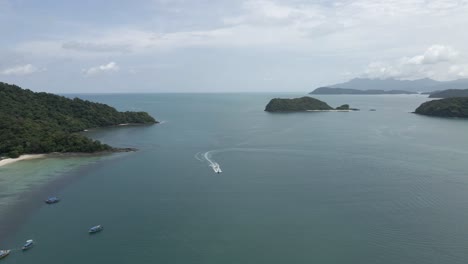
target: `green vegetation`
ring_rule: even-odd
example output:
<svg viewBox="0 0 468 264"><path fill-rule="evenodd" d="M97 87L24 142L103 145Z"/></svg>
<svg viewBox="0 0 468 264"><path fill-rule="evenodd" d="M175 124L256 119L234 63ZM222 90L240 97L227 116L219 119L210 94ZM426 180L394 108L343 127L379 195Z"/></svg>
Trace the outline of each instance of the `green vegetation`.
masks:
<svg viewBox="0 0 468 264"><path fill-rule="evenodd" d="M359 109L354 108L350 108L349 104L346 104L342 105L338 107L336 107L336 110L342 110L355 111L359 111Z"/></svg>
<svg viewBox="0 0 468 264"><path fill-rule="evenodd" d="M430 92L429 98L443 98L462 97L468 97L468 89L447 89L449 90L438 91L431 93Z"/></svg>
<svg viewBox="0 0 468 264"><path fill-rule="evenodd" d="M104 104L91 102L77 98L71 99L65 97L47 93L36 93L29 90L24 90L17 86L0 82L0 156L5 155L12 157L16 157L24 153L76 152L86 152L111 151L116 149L76 133L86 129L91 128L117 125L124 123L147 124L158 123L155 119L145 112L119 112L114 108Z"/></svg>
<svg viewBox="0 0 468 264"><path fill-rule="evenodd" d="M348 104L343 104L345 105L342 105L336 108L336 110L350 110L350 108Z"/></svg>
<svg viewBox="0 0 468 264"><path fill-rule="evenodd" d="M423 115L442 117L451 117L468 118L468 97L458 97L454 98L449 98L437 100L426 102L420 105L415 111L415 113Z"/></svg>
<svg viewBox="0 0 468 264"><path fill-rule="evenodd" d="M311 97L305 96L305 97L290 99L275 98L270 100L265 109L265 111L270 112L289 112L312 111L318 111L341 110L356 111L360 109L352 108L347 104L341 105L335 109L324 102L317 99Z"/></svg>
<svg viewBox="0 0 468 264"><path fill-rule="evenodd" d="M333 108L326 103L317 99L310 97L305 96L305 97L290 99L286 99L276 98L271 100L266 106L265 111L270 112L283 112L296 111L319 110L332 110Z"/></svg>

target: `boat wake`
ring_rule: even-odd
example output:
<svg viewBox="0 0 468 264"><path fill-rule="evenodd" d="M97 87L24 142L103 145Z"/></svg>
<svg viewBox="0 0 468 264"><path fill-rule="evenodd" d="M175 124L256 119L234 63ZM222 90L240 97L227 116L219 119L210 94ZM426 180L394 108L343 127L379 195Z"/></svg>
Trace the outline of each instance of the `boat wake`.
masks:
<svg viewBox="0 0 468 264"><path fill-rule="evenodd" d="M231 152L245 152L268 153L285 153L299 155L307 155L316 154L316 152L309 150L296 149L268 148L242 148L234 147L236 148L231 148L211 150L206 152L199 152L194 155L195 158L201 162L207 162L209 167L211 167L215 173L222 173L221 167L219 163L213 159L212 155L216 153Z"/></svg>
<svg viewBox="0 0 468 264"><path fill-rule="evenodd" d="M290 149L281 149L259 148L227 148L225 149L220 149L212 150L205 152L199 152L194 155L195 158L201 162L207 162L209 167L211 167L215 173L222 173L220 164L213 159L212 154L216 153L237 151L235 152L247 152L270 153L287 153L302 154L306 154L314 153L308 150Z"/></svg>
<svg viewBox="0 0 468 264"><path fill-rule="evenodd" d="M222 171L218 163L214 162L213 164L210 164L210 168L211 166L214 172L219 174L219 173L223 172Z"/></svg>
<svg viewBox="0 0 468 264"><path fill-rule="evenodd" d="M200 152L196 153L194 157L198 160L202 162L207 162L209 166L210 167L212 168L214 172L218 174L223 172L222 171L220 165L215 161L212 158L211 152L212 153L215 151L209 151L204 153Z"/></svg>

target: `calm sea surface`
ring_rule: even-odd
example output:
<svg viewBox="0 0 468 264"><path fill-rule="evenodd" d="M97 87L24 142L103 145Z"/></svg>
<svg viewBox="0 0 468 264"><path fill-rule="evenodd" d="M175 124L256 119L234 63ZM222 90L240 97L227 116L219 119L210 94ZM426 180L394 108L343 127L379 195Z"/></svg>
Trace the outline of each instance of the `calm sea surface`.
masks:
<svg viewBox="0 0 468 264"><path fill-rule="evenodd" d="M272 97L297 97L301 94L126 94L122 95L78 95L82 98L109 104L121 110L147 111L163 123L154 126L102 129L86 132L92 137L114 146L139 148L138 152L99 157L46 159L20 162L0 168L0 248L18 249L27 239L34 239L38 244L28 252L14 251L1 263L81 263L198 263L202 264L275 263L468 263L468 121L425 117L409 113L428 98L419 95L369 96L316 96L334 106L347 103L362 110L348 113L337 112L274 114L263 112L264 106ZM63 201L48 207L41 201L49 195L58 195ZM104 225L104 231L91 237L87 232L88 228L98 224ZM223 173L215 175L209 163L220 163Z"/></svg>

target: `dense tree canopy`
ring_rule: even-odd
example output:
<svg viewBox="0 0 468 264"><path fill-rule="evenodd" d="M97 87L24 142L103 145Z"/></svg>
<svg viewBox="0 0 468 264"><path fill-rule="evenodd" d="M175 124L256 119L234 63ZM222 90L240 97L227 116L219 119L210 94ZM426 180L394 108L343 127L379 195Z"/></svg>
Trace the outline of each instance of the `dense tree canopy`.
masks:
<svg viewBox="0 0 468 264"><path fill-rule="evenodd" d="M305 96L300 98L288 99L276 98L271 100L266 106L265 111L272 112L281 112L296 111L319 110L332 110L333 108L326 103L317 99L310 97Z"/></svg>
<svg viewBox="0 0 468 264"><path fill-rule="evenodd" d="M114 108L104 104L91 102L77 98L71 99L65 97L47 93L36 93L29 90L24 90L17 86L0 82L0 155L7 155L11 157L15 157L24 153L74 152L91 152L111 150L110 146L88 138L75 132L90 128L116 125L124 123L156 123L157 121L145 112L119 112Z"/></svg>
<svg viewBox="0 0 468 264"><path fill-rule="evenodd" d="M453 117L468 118L468 97L457 97L453 98L449 98L437 100L426 102L420 105L415 111L415 113L425 115L443 117Z"/></svg>

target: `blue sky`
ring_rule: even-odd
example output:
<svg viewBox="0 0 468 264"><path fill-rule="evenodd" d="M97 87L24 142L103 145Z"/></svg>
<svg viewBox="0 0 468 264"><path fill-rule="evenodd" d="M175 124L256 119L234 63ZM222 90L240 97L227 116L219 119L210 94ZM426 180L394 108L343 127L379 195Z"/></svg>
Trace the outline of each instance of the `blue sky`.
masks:
<svg viewBox="0 0 468 264"><path fill-rule="evenodd" d="M26 1L0 0L0 81L17 84L30 90L63 93L74 92L218 92L309 91L319 86L341 82L356 77L414 79L427 77L439 80L449 80L468 77L468 35L465 30L468 23L468 0L360 0L352 1L288 0L229 0L209 1L205 0L91 1Z"/></svg>

